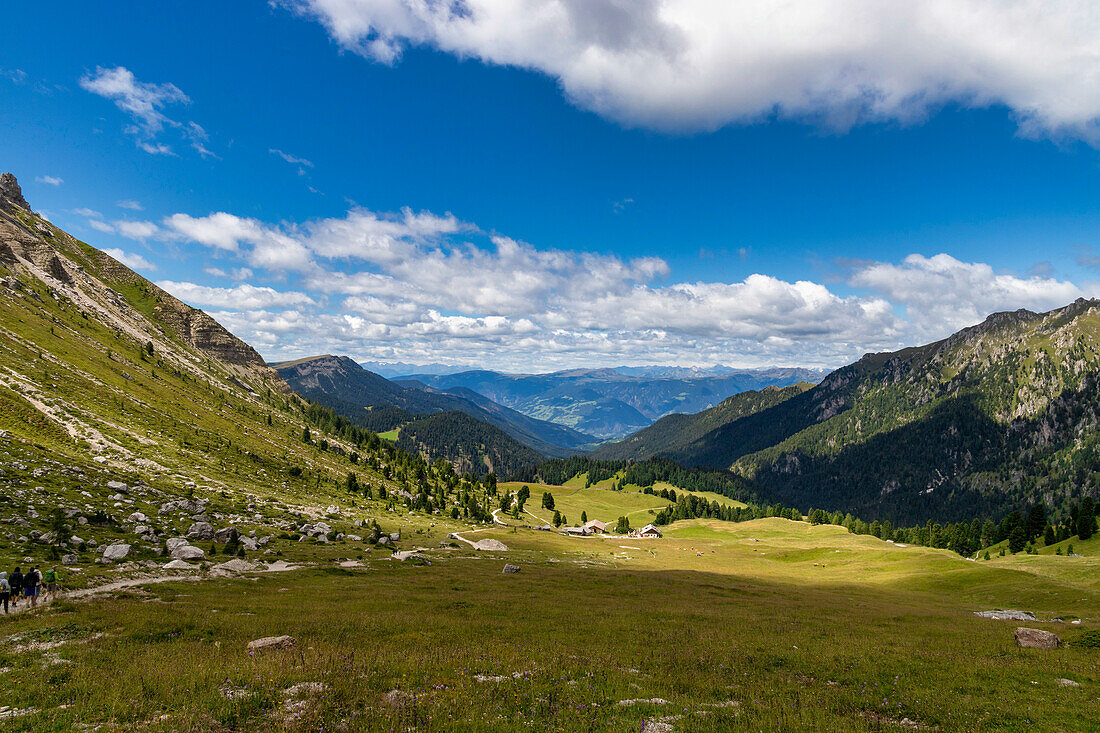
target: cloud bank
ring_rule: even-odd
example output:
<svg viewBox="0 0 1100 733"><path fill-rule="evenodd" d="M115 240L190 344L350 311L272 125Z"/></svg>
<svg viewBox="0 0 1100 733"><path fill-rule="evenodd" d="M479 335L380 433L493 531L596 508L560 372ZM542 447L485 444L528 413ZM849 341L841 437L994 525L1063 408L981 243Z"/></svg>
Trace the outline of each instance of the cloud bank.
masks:
<svg viewBox="0 0 1100 733"><path fill-rule="evenodd" d="M653 257L625 258L580 250L545 249L483 230L452 215L406 210L387 214L356 207L341 217L278 225L221 211L202 216L177 213L153 225L153 238L207 250L206 275L231 282L219 286L177 281L158 283L182 299L210 312L272 359L338 352L373 360L436 361L523 370L640 363L837 366L865 353L935 340L981 320L990 312L1023 307L1046 311L1086 294L1079 286L1047 276L998 273L984 263L964 262L946 254L912 255L899 262L863 262L851 267L843 284L832 287L813 281L788 281L758 272L735 282L676 281L666 261Z"/></svg>
<svg viewBox="0 0 1100 733"><path fill-rule="evenodd" d="M909 3L862 0L492 0L283 0L283 4L322 23L339 45L380 63L395 64L407 48L421 46L486 63L531 69L555 78L572 102L622 123L668 130L706 130L775 115L842 127L870 120L912 120L948 102L972 106L1004 105L1013 111L1024 134L1074 135L1099 143L1100 95L1100 12L1095 3L1072 0L918 0Z"/></svg>

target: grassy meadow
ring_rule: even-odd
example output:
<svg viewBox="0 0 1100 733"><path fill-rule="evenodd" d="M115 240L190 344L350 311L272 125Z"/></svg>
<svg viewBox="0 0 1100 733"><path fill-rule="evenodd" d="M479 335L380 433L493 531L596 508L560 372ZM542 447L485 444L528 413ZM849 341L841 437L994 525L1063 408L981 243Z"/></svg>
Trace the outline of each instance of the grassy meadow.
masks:
<svg viewBox="0 0 1100 733"><path fill-rule="evenodd" d="M441 545L453 527L424 525L414 539L432 565L400 564L379 548L342 563L337 542L293 571L150 585L93 601L60 602L43 612L9 618L0 625L3 704L24 713L5 722L11 730L69 730L84 726L171 730L675 730L928 730L1083 731L1100 721L1100 649L1084 645L1100 608L1100 539L1080 544L1085 557L1014 556L976 563L941 550L898 546L830 527L772 518L736 524L696 520L673 524L663 539L571 538L521 527L496 527L462 536L499 539L510 549L497 553ZM1051 652L1016 648L1014 623L977 618L974 610L1020 607L1044 620L1022 624L1053 630L1070 645ZM285 634L299 641L293 650L249 654L245 644L256 637ZM505 561L522 566L518 575L501 574ZM1081 625L1051 620L1085 618Z"/></svg>

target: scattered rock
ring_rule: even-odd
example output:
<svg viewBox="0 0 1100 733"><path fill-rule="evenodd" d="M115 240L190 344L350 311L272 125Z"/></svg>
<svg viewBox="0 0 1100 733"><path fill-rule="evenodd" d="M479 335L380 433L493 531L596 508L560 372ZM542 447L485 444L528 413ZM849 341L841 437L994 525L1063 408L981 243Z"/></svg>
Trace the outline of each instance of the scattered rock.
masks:
<svg viewBox="0 0 1100 733"><path fill-rule="evenodd" d="M213 539L215 534L214 527L207 522L196 522L191 525L185 537L189 539L207 541Z"/></svg>
<svg viewBox="0 0 1100 733"><path fill-rule="evenodd" d="M163 566L164 569L175 570L177 569L182 570L186 570L193 569L194 566L187 562L181 559L175 559Z"/></svg>
<svg viewBox="0 0 1100 733"><path fill-rule="evenodd" d="M79 556L75 554L67 554L62 557L62 564L66 566L74 566L79 564Z"/></svg>
<svg viewBox="0 0 1100 733"><path fill-rule="evenodd" d="M512 574L519 573L521 569L520 566L510 564L506 564L503 568L502 573L505 574Z"/></svg>
<svg viewBox="0 0 1100 733"><path fill-rule="evenodd" d="M297 646L297 641L294 637L287 635L277 636L259 638L249 642L247 646L248 651L253 652L259 652L292 649Z"/></svg>
<svg viewBox="0 0 1100 733"><path fill-rule="evenodd" d="M1038 619L1030 613L1011 609L1005 610L999 609L995 610L975 612L975 615L984 618L999 620L1037 621Z"/></svg>
<svg viewBox="0 0 1100 733"><path fill-rule="evenodd" d="M235 558L224 563L213 566L213 570L218 570L235 573L251 571L257 569L254 564L238 558Z"/></svg>
<svg viewBox="0 0 1100 733"><path fill-rule="evenodd" d="M127 544L120 543L110 545L104 548L102 557L105 561L112 562L118 562L128 557L131 550L131 545Z"/></svg>
<svg viewBox="0 0 1100 733"><path fill-rule="evenodd" d="M1023 648L1054 649L1058 648L1061 642L1060 638L1054 633L1042 630L1024 627L1018 627L1014 633L1016 643Z"/></svg>
<svg viewBox="0 0 1100 733"><path fill-rule="evenodd" d="M318 682L303 682L292 686L284 691L287 698L298 698L321 694L329 687L326 684Z"/></svg>
<svg viewBox="0 0 1100 733"><path fill-rule="evenodd" d="M647 704L662 705L671 704L667 700L660 698L652 698L648 699L630 699L618 701L617 706L631 706L639 704Z"/></svg>
<svg viewBox="0 0 1100 733"><path fill-rule="evenodd" d="M476 542L473 546L476 550L483 551L507 551L508 549L506 545L498 540L492 539L486 539Z"/></svg>

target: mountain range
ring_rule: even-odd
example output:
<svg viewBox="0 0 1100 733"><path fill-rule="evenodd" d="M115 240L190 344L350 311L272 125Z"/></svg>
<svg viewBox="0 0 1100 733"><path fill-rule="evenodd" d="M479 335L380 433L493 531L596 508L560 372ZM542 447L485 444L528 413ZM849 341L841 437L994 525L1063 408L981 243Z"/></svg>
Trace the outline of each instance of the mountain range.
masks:
<svg viewBox="0 0 1100 733"><path fill-rule="evenodd" d="M624 374L618 369L581 369L542 374L511 374L482 370L468 371L445 375L416 374L395 378L397 383L412 387L444 390L467 389L530 417L563 425L604 440L617 439L649 426L656 420L672 413L694 412L712 407L733 394L773 386L785 386L799 382L818 382L824 374L816 370L792 368L771 368L735 371L716 375L694 372L685 373L681 368L648 368L637 374Z"/></svg>
<svg viewBox="0 0 1100 733"><path fill-rule="evenodd" d="M358 424L378 432L399 428L399 438L412 441L432 457L447 457L477 473L488 471L509 472L540 460L541 456L560 457L574 454L595 443L594 438L564 426L532 418L497 404L474 392L462 389L447 391L424 387L416 388L393 382L365 369L348 357L323 356L272 364L285 381L300 394L330 407ZM484 424L474 429L470 420L459 417L465 415ZM443 429L447 422L457 423L452 429ZM482 455L487 460L471 459L474 455Z"/></svg>

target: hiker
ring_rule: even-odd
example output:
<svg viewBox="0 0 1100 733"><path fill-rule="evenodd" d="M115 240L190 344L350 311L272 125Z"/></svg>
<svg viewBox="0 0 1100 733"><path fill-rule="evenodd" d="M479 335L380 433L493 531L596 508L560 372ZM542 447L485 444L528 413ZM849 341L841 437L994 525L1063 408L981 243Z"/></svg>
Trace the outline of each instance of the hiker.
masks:
<svg viewBox="0 0 1100 733"><path fill-rule="evenodd" d="M6 572L0 572L0 601L3 605L5 615L9 614L9 602L11 589Z"/></svg>
<svg viewBox="0 0 1100 733"><path fill-rule="evenodd" d="M12 606L17 608L23 585L23 576L20 567L16 567L9 577L10 590L11 594Z"/></svg>
<svg viewBox="0 0 1100 733"><path fill-rule="evenodd" d="M57 588L57 567L55 566L46 570L43 581L44 581L44 592L43 599L45 602L45 596L49 596L51 601L55 599Z"/></svg>
<svg viewBox="0 0 1100 733"><path fill-rule="evenodd" d="M24 596L29 599L32 608L37 606L38 586L40 582L41 576L36 565L23 577Z"/></svg>

